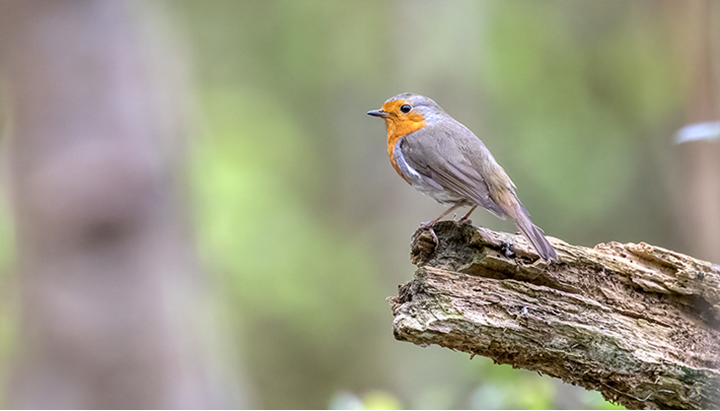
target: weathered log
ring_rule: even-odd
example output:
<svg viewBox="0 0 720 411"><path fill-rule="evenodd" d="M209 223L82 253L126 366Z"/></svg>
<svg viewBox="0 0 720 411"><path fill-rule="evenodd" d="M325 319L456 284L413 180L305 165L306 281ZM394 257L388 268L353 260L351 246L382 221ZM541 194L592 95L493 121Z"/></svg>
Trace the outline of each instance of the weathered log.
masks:
<svg viewBox="0 0 720 411"><path fill-rule="evenodd" d="M720 266L648 244L600 244L592 248L572 245L557 239L548 238L558 251L560 261L548 264L540 260L523 237L447 221L436 224L434 230L439 240L437 247L425 233L411 244L411 258L417 269L414 280L399 287L399 295L388 299L394 314L394 338L423 346L431 344L491 358L496 362L539 372L585 388L599 391L607 399L632 409L675 408L720 408Z"/></svg>

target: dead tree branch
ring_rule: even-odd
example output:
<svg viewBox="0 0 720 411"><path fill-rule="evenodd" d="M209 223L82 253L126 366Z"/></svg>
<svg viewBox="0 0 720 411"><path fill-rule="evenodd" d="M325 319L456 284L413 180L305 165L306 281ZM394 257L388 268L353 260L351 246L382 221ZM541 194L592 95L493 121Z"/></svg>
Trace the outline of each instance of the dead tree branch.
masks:
<svg viewBox="0 0 720 411"><path fill-rule="evenodd" d="M539 372L585 388L600 391L605 398L633 409L674 408L691 409L720 407L720 266L648 244L601 244L591 248L572 245L550 238L560 257L560 261L550 265L540 262L523 237L451 222L441 222L434 227L440 243L436 247L425 234L413 242L411 256L417 268L414 280L400 287L398 296L389 298L394 317L394 334L396 339L424 346L431 344L491 358L496 362Z"/></svg>

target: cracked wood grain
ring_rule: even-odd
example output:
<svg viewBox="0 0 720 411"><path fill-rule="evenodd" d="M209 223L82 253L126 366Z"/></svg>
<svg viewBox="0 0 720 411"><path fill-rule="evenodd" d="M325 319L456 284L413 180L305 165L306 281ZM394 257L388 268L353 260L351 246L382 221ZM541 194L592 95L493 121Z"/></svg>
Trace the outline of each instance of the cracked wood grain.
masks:
<svg viewBox="0 0 720 411"><path fill-rule="evenodd" d="M394 317L394 334L396 339L424 346L431 344L491 358L496 362L543 373L583 387L601 392L604 397L632 409L691 409L720 408L720 267L679 253L646 244L599 244L593 248L571 245L556 239L549 239L560 255L560 261L549 265L539 260L525 239L519 236L447 221L434 226L440 243L436 247L425 234L414 241L411 248L411 260L418 267L413 280L399 287L398 296L388 298Z"/></svg>

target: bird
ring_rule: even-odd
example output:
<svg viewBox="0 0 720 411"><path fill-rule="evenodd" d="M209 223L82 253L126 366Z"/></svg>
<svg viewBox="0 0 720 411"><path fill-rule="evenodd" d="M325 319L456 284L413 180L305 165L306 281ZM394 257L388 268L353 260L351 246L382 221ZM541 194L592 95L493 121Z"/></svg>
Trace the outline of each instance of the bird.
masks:
<svg viewBox="0 0 720 411"><path fill-rule="evenodd" d="M451 204L450 208L434 220L423 223L412 237L429 228L436 245L438 241L432 227L441 219L459 207L471 206L469 211L459 222L469 222L469 217L479 205L503 219L509 216L542 259L549 262L557 259L556 251L546 238L542 230L531 221L530 216L516 194L516 187L502 167L498 163L482 141L472 131L449 115L433 99L414 93L400 93L386 100L380 109L367 111L368 115L381 118L385 121L387 136L387 150L392 167L404 180L417 190L442 204Z"/></svg>

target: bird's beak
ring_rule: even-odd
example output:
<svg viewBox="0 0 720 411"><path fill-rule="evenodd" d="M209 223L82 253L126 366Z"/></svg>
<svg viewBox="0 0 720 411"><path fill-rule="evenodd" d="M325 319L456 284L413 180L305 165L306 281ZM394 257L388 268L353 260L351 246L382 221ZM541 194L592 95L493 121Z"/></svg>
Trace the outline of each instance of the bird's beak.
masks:
<svg viewBox="0 0 720 411"><path fill-rule="evenodd" d="M368 115L384 118L388 116L388 113L382 110L383 109L378 109L376 110L372 110L367 112Z"/></svg>

